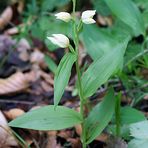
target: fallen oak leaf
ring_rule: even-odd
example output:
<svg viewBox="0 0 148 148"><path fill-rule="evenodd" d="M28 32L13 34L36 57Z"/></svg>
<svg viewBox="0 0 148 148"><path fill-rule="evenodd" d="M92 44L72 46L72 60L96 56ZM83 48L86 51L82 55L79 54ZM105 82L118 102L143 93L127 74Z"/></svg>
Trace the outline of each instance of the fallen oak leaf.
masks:
<svg viewBox="0 0 148 148"><path fill-rule="evenodd" d="M30 83L31 82L35 80L36 78L37 80L36 75L34 72L30 72L25 74L21 72L16 72L16 73L9 77L5 79L0 79L0 95L4 95L6 94L19 92L28 88Z"/></svg>

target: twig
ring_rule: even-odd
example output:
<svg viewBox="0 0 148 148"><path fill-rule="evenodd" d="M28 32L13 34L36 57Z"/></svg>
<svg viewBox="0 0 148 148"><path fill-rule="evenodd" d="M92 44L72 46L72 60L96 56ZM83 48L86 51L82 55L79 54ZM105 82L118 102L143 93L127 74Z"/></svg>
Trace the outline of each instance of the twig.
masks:
<svg viewBox="0 0 148 148"><path fill-rule="evenodd" d="M35 102L23 101L17 100L19 101L15 100L10 100L0 99L0 103L9 103L22 104L32 105L36 103Z"/></svg>

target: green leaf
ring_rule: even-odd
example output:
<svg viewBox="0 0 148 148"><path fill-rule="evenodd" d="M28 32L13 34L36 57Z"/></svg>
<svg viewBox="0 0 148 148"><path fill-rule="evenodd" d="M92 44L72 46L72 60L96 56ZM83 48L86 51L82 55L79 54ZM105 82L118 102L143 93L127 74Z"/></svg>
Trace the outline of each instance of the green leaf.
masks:
<svg viewBox="0 0 148 148"><path fill-rule="evenodd" d="M118 40L118 35L119 37L122 36L120 37L124 36L123 37L127 35L130 35L132 39L133 35L133 31L130 26L129 26L124 23L123 22L122 20L118 19L116 19L113 25L112 27L111 25L111 29L114 31L110 32L112 33L113 38L115 36L117 37L115 38L117 42ZM112 32L113 32L116 32L113 34Z"/></svg>
<svg viewBox="0 0 148 148"><path fill-rule="evenodd" d="M143 113L133 108L129 107L122 107L121 110L121 124L129 124L141 121L146 120L146 119Z"/></svg>
<svg viewBox="0 0 148 148"><path fill-rule="evenodd" d="M95 11L96 9L98 13L104 16L107 16L111 14L110 10L104 1L105 0L98 0L100 1L96 0L92 0L92 4L93 4Z"/></svg>
<svg viewBox="0 0 148 148"><path fill-rule="evenodd" d="M148 26L148 19L147 18L148 14L148 10L147 10L145 11L144 11L142 15L143 17L145 28L147 28Z"/></svg>
<svg viewBox="0 0 148 148"><path fill-rule="evenodd" d="M37 38L41 40L43 40L45 37L45 33L44 32L39 25L38 22L37 23L33 23L30 27L31 28L29 28L32 36Z"/></svg>
<svg viewBox="0 0 148 148"><path fill-rule="evenodd" d="M128 46L125 54L124 61L125 62L124 65L126 66L130 64L132 62L138 58L138 55L141 55L143 53L143 49L141 45L137 43L137 45L135 42L131 42Z"/></svg>
<svg viewBox="0 0 148 148"><path fill-rule="evenodd" d="M92 58L94 60L98 59L99 58L103 55L108 52L115 46L117 42L114 38L114 36L110 34L107 30L99 28L97 27L99 26L93 25L84 25L83 29L82 36L83 43L88 53Z"/></svg>
<svg viewBox="0 0 148 148"><path fill-rule="evenodd" d="M127 139L125 140L130 140L131 139L130 134L129 125L122 125L120 128L120 138L121 136L124 140ZM109 125L107 128L107 133L109 133L114 136L116 137L117 136L116 131L116 125L115 124L113 125Z"/></svg>
<svg viewBox="0 0 148 148"><path fill-rule="evenodd" d="M56 63L54 62L52 58L50 58L47 54L44 59L49 69L55 74L57 67Z"/></svg>
<svg viewBox="0 0 148 148"><path fill-rule="evenodd" d="M96 60L105 54L110 51L120 42L122 42L125 37L130 35L131 34L131 30L128 26L124 24L119 20L112 26L112 27L107 29L101 28L94 24L95 25L85 25L83 26L83 30L81 38L86 49L88 54L90 55L93 60Z"/></svg>
<svg viewBox="0 0 148 148"><path fill-rule="evenodd" d="M118 19L122 20L123 22L129 26L130 26L133 31L134 35L137 36L141 34L144 34L145 33L144 24L141 13L140 12L135 4L130 0L104 0L110 9L114 14L115 15L116 15Z"/></svg>
<svg viewBox="0 0 148 148"><path fill-rule="evenodd" d="M148 1L146 0L133 0L138 6L139 7L142 9L146 9L147 11L148 7Z"/></svg>
<svg viewBox="0 0 148 148"><path fill-rule="evenodd" d="M131 140L128 144L128 148L148 148L148 140L144 139L144 140L139 139L141 140L137 139L135 139Z"/></svg>
<svg viewBox="0 0 148 148"><path fill-rule="evenodd" d="M55 45L48 41L47 36L52 36L52 34L60 33L63 34L67 35L68 37L72 37L71 28L71 23L67 23L59 20L56 20L55 17L51 16L47 17L48 16L43 16L31 25L29 31L30 29L30 31L33 36L42 40L44 40L45 43L49 50L52 51L56 49L57 49L58 46Z"/></svg>
<svg viewBox="0 0 148 148"><path fill-rule="evenodd" d="M134 123L146 120L146 119L143 113L135 109L128 106L126 107L122 107L120 111L120 121L121 127L120 136L124 138L125 139L130 139L130 126L133 122ZM112 125L108 127L109 132L116 136L116 126L114 117L112 121Z"/></svg>
<svg viewBox="0 0 148 148"><path fill-rule="evenodd" d="M59 104L57 103L59 103L62 96L64 92L64 90L66 86L68 83L71 73L71 69L73 65L76 60L76 55L72 53L67 53L67 55L66 53L60 62L60 64L59 64L55 75L54 82L54 104L55 106Z"/></svg>
<svg viewBox="0 0 148 148"><path fill-rule="evenodd" d="M132 136L138 139L148 139L148 120L144 121L142 121L137 123L131 124L130 128L131 136Z"/></svg>
<svg viewBox="0 0 148 148"><path fill-rule="evenodd" d="M87 144L93 141L104 129L108 124L110 121L114 112L115 107L114 92L113 90L110 90L107 94L102 102L95 106L86 119L85 122L86 136L86 140Z"/></svg>
<svg viewBox="0 0 148 148"><path fill-rule="evenodd" d="M43 0L42 5L42 11L50 10L51 12L55 7L59 7L63 6L69 2L69 0Z"/></svg>
<svg viewBox="0 0 148 148"><path fill-rule="evenodd" d="M58 20L56 20L55 17L49 16L51 17L44 17L46 16L43 17L40 19L38 21L39 24L41 29L44 31L46 31L48 36L50 36L54 33L59 33L64 34L70 37L72 37L71 24L72 23L68 23Z"/></svg>
<svg viewBox="0 0 148 148"><path fill-rule="evenodd" d="M82 122L82 121L81 117L79 113L73 110L66 107L61 106L57 106L56 110L53 104L48 106L39 108L29 112L17 118L9 123L9 126L23 128L38 130L58 130L66 128L71 127Z"/></svg>
<svg viewBox="0 0 148 148"><path fill-rule="evenodd" d="M98 88L110 78L117 70L121 69L121 66L123 62L123 58L125 50L127 46L128 40L129 42L129 38L127 35L126 39L121 42L118 43L113 49L109 51L100 58L96 60L91 64L82 77L82 88L85 98L89 97L95 93Z"/></svg>
<svg viewBox="0 0 148 148"><path fill-rule="evenodd" d="M132 137L134 137L134 139L129 142L128 147L129 148L147 148L148 146L148 131L147 133L148 129L148 120L147 120L145 121L144 121L136 123L130 125L130 132Z"/></svg>

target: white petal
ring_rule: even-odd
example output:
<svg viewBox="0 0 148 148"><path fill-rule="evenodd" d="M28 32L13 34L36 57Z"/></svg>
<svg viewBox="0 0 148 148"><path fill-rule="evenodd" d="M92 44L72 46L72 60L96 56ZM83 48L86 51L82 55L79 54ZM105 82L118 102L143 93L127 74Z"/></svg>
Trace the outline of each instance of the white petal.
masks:
<svg viewBox="0 0 148 148"><path fill-rule="evenodd" d="M89 18L93 18L94 14L95 16L96 10L86 10L88 11L84 11L82 14L82 20L85 19Z"/></svg>
<svg viewBox="0 0 148 148"><path fill-rule="evenodd" d="M57 42L54 37L47 37L47 39L49 39L53 44L57 44Z"/></svg>
<svg viewBox="0 0 148 148"><path fill-rule="evenodd" d="M63 47L68 47L69 45L69 40L65 35L61 34L53 34L53 38L54 36L56 40L59 40L57 41L63 45Z"/></svg>
<svg viewBox="0 0 148 148"><path fill-rule="evenodd" d="M90 18L86 19L83 19L82 22L86 24L92 24L96 22L94 19Z"/></svg>
<svg viewBox="0 0 148 148"><path fill-rule="evenodd" d="M65 35L61 34L52 34L52 36L58 39L58 40L63 39L66 41L67 40L69 40Z"/></svg>
<svg viewBox="0 0 148 148"><path fill-rule="evenodd" d="M53 34L52 37L47 37L53 44L57 45L62 48L65 48L69 46L69 40L65 35L61 34Z"/></svg>
<svg viewBox="0 0 148 148"><path fill-rule="evenodd" d="M55 14L56 18L62 20L66 22L70 21L71 17L71 15L69 13L65 12L62 12Z"/></svg>
<svg viewBox="0 0 148 148"><path fill-rule="evenodd" d="M52 43L60 47L64 48L62 44L57 41L54 37L47 37Z"/></svg>

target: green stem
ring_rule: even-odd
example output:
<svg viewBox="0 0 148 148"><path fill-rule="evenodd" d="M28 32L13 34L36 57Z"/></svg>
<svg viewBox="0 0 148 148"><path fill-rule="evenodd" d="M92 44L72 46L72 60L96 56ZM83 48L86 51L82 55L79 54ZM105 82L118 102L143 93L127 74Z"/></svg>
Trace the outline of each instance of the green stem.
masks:
<svg viewBox="0 0 148 148"><path fill-rule="evenodd" d="M120 114L121 100L121 95L120 93L118 97L117 95L116 104L115 111L116 125L116 136L119 137L120 137L120 125L121 123Z"/></svg>
<svg viewBox="0 0 148 148"><path fill-rule="evenodd" d="M86 141L85 143L86 135L85 137L86 133L84 125L85 116L84 113L85 115L84 110L84 101L82 88L81 81L80 68L78 63L78 59L77 58L76 64L76 68L78 80L79 91L80 101L80 113L83 119L83 121L81 125L82 127L82 134L81 138L82 140L83 148L86 148Z"/></svg>
<svg viewBox="0 0 148 148"><path fill-rule="evenodd" d="M73 12L75 15L76 5L76 0L72 0L73 4Z"/></svg>
<svg viewBox="0 0 148 148"><path fill-rule="evenodd" d="M73 2L73 29L74 37L75 51L77 55L76 65L76 69L78 81L78 86L80 101L80 113L82 117L83 120L81 125L82 129L82 133L81 138L83 148L86 148L87 147L86 142L86 133L84 125L85 118L84 107L84 99L85 101L82 88L81 80L81 76L79 64L79 52L78 48L79 44L78 29L80 28L77 28L75 14L76 0L72 0Z"/></svg>
<svg viewBox="0 0 148 148"><path fill-rule="evenodd" d="M74 32L75 36L74 34L75 38L74 36L75 40L74 38L75 42L75 47L77 56L76 65L76 69L78 81L78 86L80 101L80 113L83 119L83 121L81 125L82 127L82 135L81 139L82 139L83 148L86 148L85 138L86 140L85 135L85 131L84 122L85 118L84 107L84 99L85 101L82 88L81 80L81 76L79 64L78 60L79 62L79 58L78 43L79 45L78 38L78 34L76 28L76 23L74 29L75 30Z"/></svg>
<svg viewBox="0 0 148 148"><path fill-rule="evenodd" d="M75 52L74 48L70 45L69 44L69 48L72 53L76 53Z"/></svg>

